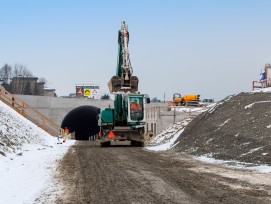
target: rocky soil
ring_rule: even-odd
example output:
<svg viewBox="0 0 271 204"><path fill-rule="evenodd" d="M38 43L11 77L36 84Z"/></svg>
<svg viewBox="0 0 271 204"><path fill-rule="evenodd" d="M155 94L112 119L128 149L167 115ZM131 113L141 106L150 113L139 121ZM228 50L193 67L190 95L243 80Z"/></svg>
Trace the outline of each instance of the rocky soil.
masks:
<svg viewBox="0 0 271 204"><path fill-rule="evenodd" d="M176 142L179 143L170 151L179 152L185 152L194 155L203 155L212 157L217 159L228 160L235 160L248 163L271 165L271 93L240 93L240 94L228 97L218 103L212 108L196 117L193 121L188 124L183 132Z"/></svg>

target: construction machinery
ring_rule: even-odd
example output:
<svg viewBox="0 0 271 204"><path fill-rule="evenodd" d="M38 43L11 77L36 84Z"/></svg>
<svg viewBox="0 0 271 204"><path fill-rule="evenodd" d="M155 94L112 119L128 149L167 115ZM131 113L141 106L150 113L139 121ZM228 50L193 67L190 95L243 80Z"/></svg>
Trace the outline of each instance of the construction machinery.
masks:
<svg viewBox="0 0 271 204"><path fill-rule="evenodd" d="M188 102L193 101L199 101L200 97L200 95L196 94L189 94L182 96L180 95L182 94L176 93L174 94L173 95L173 104L176 106L182 106L187 105Z"/></svg>
<svg viewBox="0 0 271 204"><path fill-rule="evenodd" d="M175 106L181 106L182 104L182 100L183 100L181 96L182 95L178 93L174 93L176 94L173 94L173 102Z"/></svg>
<svg viewBox="0 0 271 204"><path fill-rule="evenodd" d="M215 103L215 100L212 98L207 98L203 99L203 100L199 102L199 106L204 107L205 107L209 106Z"/></svg>
<svg viewBox="0 0 271 204"><path fill-rule="evenodd" d="M123 144L120 142L129 142L133 146L144 146L144 130L146 118L145 109L145 104L150 102L149 98L146 98L145 95L138 92L138 83L139 81L137 77L132 75L133 71L130 60L128 47L129 37L128 27L124 20L121 24L121 28L118 33L118 58L116 70L116 75L112 77L108 84L110 93L115 95L114 108L105 108L100 111L99 120L98 124L100 128L100 139L101 146L109 146L112 144Z"/></svg>

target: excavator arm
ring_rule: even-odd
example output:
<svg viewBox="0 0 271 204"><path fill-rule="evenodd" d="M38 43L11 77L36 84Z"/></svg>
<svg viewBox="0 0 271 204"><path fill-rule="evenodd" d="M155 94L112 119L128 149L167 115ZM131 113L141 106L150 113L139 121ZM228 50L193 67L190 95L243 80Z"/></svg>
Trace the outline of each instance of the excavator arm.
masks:
<svg viewBox="0 0 271 204"><path fill-rule="evenodd" d="M129 56L128 44L129 42L129 35L128 28L124 21L122 21L121 24L121 30L119 30L118 35L118 60L116 70L116 75L112 77L110 81L108 82L108 86L111 93L118 92L127 92L134 93L138 91L138 79L136 76L132 76L133 72Z"/></svg>

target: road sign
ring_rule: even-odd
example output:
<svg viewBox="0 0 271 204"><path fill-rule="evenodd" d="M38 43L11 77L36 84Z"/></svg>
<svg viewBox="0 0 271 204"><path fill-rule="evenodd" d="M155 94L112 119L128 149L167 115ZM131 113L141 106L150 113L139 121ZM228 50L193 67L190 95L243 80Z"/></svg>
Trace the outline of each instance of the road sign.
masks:
<svg viewBox="0 0 271 204"><path fill-rule="evenodd" d="M96 89L92 89L92 94L93 96L98 94Z"/></svg>
<svg viewBox="0 0 271 204"><path fill-rule="evenodd" d="M88 84L90 85L79 84L81 85L76 85L76 96L79 97L90 98L94 99L98 99L99 95L99 87L98 85L94 85Z"/></svg>
<svg viewBox="0 0 271 204"><path fill-rule="evenodd" d="M84 88L84 96L90 96L91 94L91 89L89 88Z"/></svg>
<svg viewBox="0 0 271 204"><path fill-rule="evenodd" d="M76 95L78 96L82 96L83 94L83 87L76 87Z"/></svg>

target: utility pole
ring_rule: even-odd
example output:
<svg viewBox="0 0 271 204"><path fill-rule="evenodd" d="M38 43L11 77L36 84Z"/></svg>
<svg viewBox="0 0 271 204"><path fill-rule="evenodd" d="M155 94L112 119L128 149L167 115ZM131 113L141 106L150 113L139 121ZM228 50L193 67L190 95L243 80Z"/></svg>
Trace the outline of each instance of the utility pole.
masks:
<svg viewBox="0 0 271 204"><path fill-rule="evenodd" d="M174 124L176 121L176 107L174 107Z"/></svg>

